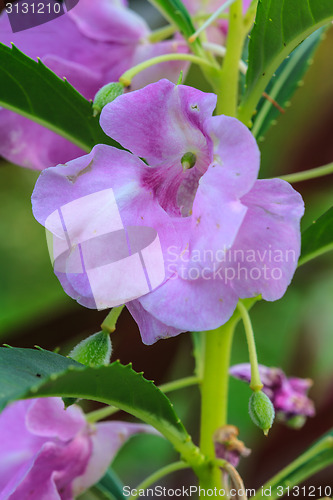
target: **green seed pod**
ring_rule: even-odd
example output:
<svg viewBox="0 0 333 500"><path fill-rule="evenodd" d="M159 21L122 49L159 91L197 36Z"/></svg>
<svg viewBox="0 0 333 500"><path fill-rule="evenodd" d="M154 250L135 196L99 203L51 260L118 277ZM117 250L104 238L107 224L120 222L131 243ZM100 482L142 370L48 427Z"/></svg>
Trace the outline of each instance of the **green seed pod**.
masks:
<svg viewBox="0 0 333 500"><path fill-rule="evenodd" d="M110 358L112 350L111 340L109 334L102 331L92 335L75 346L68 356L78 362L87 366L96 367L110 364Z"/></svg>
<svg viewBox="0 0 333 500"><path fill-rule="evenodd" d="M252 420L256 425L262 429L265 435L267 435L273 423L275 415L275 411L273 405L271 401L266 394L261 391L257 391L252 394L249 403L249 412Z"/></svg>
<svg viewBox="0 0 333 500"><path fill-rule="evenodd" d="M108 84L107 84L100 89L95 96L93 104L93 113L96 117L102 110L105 105L111 102L119 96L124 93L124 85L118 82L113 82Z"/></svg>

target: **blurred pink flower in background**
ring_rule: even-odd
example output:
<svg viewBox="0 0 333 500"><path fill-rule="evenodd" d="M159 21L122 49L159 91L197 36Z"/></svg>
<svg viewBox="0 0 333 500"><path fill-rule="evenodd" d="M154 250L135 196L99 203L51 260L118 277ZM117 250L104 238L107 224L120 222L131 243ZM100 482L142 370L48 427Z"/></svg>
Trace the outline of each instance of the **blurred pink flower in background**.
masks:
<svg viewBox="0 0 333 500"><path fill-rule="evenodd" d="M0 500L71 500L101 479L118 450L131 435L138 433L155 433L154 429L146 425L114 421L97 423L93 425L88 424L80 407L75 404L65 410L62 398L47 398L32 400L18 401L7 407L0 415L0 433L1 437L0 460Z"/></svg>

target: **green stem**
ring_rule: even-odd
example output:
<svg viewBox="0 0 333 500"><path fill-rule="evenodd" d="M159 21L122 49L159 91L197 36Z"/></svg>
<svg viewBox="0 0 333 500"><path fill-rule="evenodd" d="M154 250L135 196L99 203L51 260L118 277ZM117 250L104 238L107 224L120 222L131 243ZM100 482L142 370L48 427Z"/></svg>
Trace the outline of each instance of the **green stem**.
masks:
<svg viewBox="0 0 333 500"><path fill-rule="evenodd" d="M241 59L245 35L246 33L244 28L242 10L242 0L237 0L230 6L229 22L227 44L227 50L220 75L220 84L217 90L218 96L217 113L236 117L237 113L238 100L239 62Z"/></svg>
<svg viewBox="0 0 333 500"><path fill-rule="evenodd" d="M169 37L177 31L178 29L176 26L172 25L167 25L153 31L151 33L148 38L151 43L155 43L164 40Z"/></svg>
<svg viewBox="0 0 333 500"><path fill-rule="evenodd" d="M114 332L116 329L116 324L119 317L124 307L124 305L118 307L114 307L110 312L101 325L101 328L104 332L109 334Z"/></svg>
<svg viewBox="0 0 333 500"><path fill-rule="evenodd" d="M160 385L159 388L162 392L166 393L170 392L184 388L202 383L200 378L196 376L191 376L193 377L188 377L174 381L164 384Z"/></svg>
<svg viewBox="0 0 333 500"><path fill-rule="evenodd" d="M107 406L100 409L90 412L85 415L87 422L92 423L94 423L99 421L120 411L118 408L111 406Z"/></svg>
<svg viewBox="0 0 333 500"><path fill-rule="evenodd" d="M139 493L140 490L146 490L150 486L158 481L162 478L168 475L177 471L189 468L189 465L182 461L180 461L168 465L160 469L152 474L143 481L135 488L136 494L132 495L129 500L134 500L140 496Z"/></svg>
<svg viewBox="0 0 333 500"><path fill-rule="evenodd" d="M208 19L198 28L196 32L189 37L189 42L192 43L196 40L199 35L211 25L214 21L218 19L221 14L233 3L236 1L234 0L227 0L221 7L208 17Z"/></svg>
<svg viewBox="0 0 333 500"><path fill-rule="evenodd" d="M167 54L160 56L155 57L141 63L131 68L127 71L119 78L119 82L126 86L126 87L130 85L132 80L137 74L150 67L163 62L174 61L188 61L197 64L203 68L215 69L215 66L201 57L191 54L181 54Z"/></svg>
<svg viewBox="0 0 333 500"><path fill-rule="evenodd" d="M279 177L282 179L290 183L295 183L328 175L333 174L333 163L305 171L300 172Z"/></svg>
<svg viewBox="0 0 333 500"><path fill-rule="evenodd" d="M202 398L200 448L201 452L210 459L215 459L215 453L213 437L217 429L227 424L227 410L229 375L229 370L232 340L236 322L233 317L225 324L215 330L204 332L206 342L205 349L204 376L201 388ZM218 467L214 467L208 480L207 484L200 486L208 488L221 487L221 475Z"/></svg>
<svg viewBox="0 0 333 500"><path fill-rule="evenodd" d="M260 391L263 387L259 371L257 354L256 349L254 335L252 326L248 311L244 305L240 301L237 306L239 312L241 316L243 322L247 340L249 355L250 362L251 366L251 379L250 388L254 391Z"/></svg>
<svg viewBox="0 0 333 500"><path fill-rule="evenodd" d="M265 484L261 488L266 489L271 488L272 494L269 496L264 496L270 500L274 500L280 496L281 496L276 488L280 487L285 488L288 486L291 488L308 478L315 473L329 465L333 462L331 450L333 449L333 440L332 436L327 436L320 441L282 470ZM260 488L253 498L256 499L262 498L262 489ZM328 459L325 453L329 452ZM321 460L323 456L325 456L325 460Z"/></svg>

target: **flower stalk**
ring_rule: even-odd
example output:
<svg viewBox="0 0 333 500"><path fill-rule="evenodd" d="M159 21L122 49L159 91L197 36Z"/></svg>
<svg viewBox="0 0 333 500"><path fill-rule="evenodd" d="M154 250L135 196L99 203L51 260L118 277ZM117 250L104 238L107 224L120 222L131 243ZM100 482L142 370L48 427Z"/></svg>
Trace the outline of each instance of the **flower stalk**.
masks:
<svg viewBox="0 0 333 500"><path fill-rule="evenodd" d="M241 316L243 322L247 340L250 361L251 367L251 377L250 388L255 392L260 391L263 387L259 371L258 361L253 330L250 318L247 310L245 306L239 301L237 308Z"/></svg>

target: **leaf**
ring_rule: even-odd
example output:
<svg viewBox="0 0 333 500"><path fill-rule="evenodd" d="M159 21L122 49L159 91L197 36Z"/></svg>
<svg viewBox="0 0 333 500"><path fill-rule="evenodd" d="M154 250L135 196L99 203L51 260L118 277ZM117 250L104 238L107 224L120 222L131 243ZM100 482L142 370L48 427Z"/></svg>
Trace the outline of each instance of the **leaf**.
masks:
<svg viewBox="0 0 333 500"><path fill-rule="evenodd" d="M309 261L329 251L333 250L333 207L332 207L320 217L315 222L302 233L302 248L300 260L298 265L300 266Z"/></svg>
<svg viewBox="0 0 333 500"><path fill-rule="evenodd" d="M98 490L105 494L105 496L109 498L113 498L117 500L123 500L126 498L123 493L123 485L120 479L117 475L113 470L114 469L109 468L107 472L99 482L95 486Z"/></svg>
<svg viewBox="0 0 333 500"><path fill-rule="evenodd" d="M295 91L299 85L312 60L313 55L323 37L325 29L321 28L315 32L294 50L291 54L280 66L264 91L283 108L287 105ZM266 98L261 98L256 113L252 130L253 135L258 139L262 139L264 135L280 114L280 111L270 102Z"/></svg>
<svg viewBox="0 0 333 500"><path fill-rule="evenodd" d="M268 497L272 500L281 497L281 493L283 490L286 495L288 486L291 492L294 485L298 485L306 479L312 476L317 472L333 464L333 430L332 430L323 437L308 450L264 485L263 488L266 489L270 487L272 488L272 494ZM254 498L262 498L260 488Z"/></svg>
<svg viewBox="0 0 333 500"><path fill-rule="evenodd" d="M157 8L168 21L178 27L187 40L195 31L190 15L187 9L181 0L149 0L151 4ZM191 43L191 47L194 52L200 51L201 44L199 38L195 42Z"/></svg>
<svg viewBox="0 0 333 500"><path fill-rule="evenodd" d="M305 39L312 33L322 26L330 22L333 18L333 0L259 0L255 23L251 35L249 46L249 58L247 76L247 89L239 110L239 119L248 124L261 96L274 73L286 57Z"/></svg>
<svg viewBox="0 0 333 500"><path fill-rule="evenodd" d="M87 367L67 358L51 352L30 349L12 348L0 348L0 376L1 380L0 409L4 408L7 404L15 400L39 397L51 397L55 396L80 398L93 400L117 407L153 426L165 436L184 457L198 464L198 452L168 399L152 382L144 379L143 375L135 372L130 365L124 366L117 361L107 366L96 368Z"/></svg>
<svg viewBox="0 0 333 500"><path fill-rule="evenodd" d="M118 144L107 136L100 127L98 118L92 116L92 104L88 101L65 80L63 80L56 75L39 60L35 61L24 54L14 46L10 48L0 42L0 106L9 109L26 117L62 136L85 150L90 151L93 146L99 143L108 144L120 148Z"/></svg>

